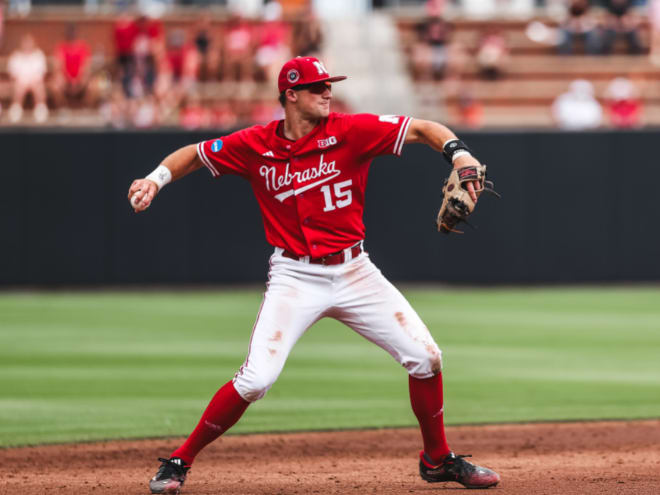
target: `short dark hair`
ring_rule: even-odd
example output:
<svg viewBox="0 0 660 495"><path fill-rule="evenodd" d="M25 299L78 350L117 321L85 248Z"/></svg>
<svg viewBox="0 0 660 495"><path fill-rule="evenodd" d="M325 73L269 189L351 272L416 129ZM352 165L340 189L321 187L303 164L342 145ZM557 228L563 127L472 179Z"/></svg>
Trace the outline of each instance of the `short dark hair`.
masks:
<svg viewBox="0 0 660 495"><path fill-rule="evenodd" d="M285 91L282 91L279 95L279 96L278 100L282 107L284 107L286 102L286 96Z"/></svg>

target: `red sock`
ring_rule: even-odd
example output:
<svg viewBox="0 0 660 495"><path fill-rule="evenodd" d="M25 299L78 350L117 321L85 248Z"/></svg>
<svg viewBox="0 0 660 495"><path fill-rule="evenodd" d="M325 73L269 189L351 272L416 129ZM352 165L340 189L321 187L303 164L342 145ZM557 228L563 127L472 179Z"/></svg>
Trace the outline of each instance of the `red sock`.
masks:
<svg viewBox="0 0 660 495"><path fill-rule="evenodd" d="M444 424L442 374L440 373L433 377L425 379L419 379L409 376L409 389L412 408L418 420L423 438L424 451L434 462L438 462L450 452L445 435Z"/></svg>
<svg viewBox="0 0 660 495"><path fill-rule="evenodd" d="M217 438L237 422L247 408L250 403L244 400L236 391L231 380L217 391L204 412L197 426L181 447L172 452L171 457L180 457L186 465L191 465L199 452L208 444Z"/></svg>

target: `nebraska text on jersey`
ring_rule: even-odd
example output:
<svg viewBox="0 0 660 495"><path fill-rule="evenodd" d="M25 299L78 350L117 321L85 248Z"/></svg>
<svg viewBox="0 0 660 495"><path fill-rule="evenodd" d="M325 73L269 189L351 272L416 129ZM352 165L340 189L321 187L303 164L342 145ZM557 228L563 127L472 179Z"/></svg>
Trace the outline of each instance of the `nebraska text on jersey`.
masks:
<svg viewBox="0 0 660 495"><path fill-rule="evenodd" d="M330 180L340 174L341 172L335 169L335 160L329 163L323 162L324 154L321 155L318 167L314 167L308 168L301 172L290 173L289 168L290 164L288 162L282 175L277 175L276 167L270 167L263 165L259 170L261 175L265 177L266 186L267 190L271 190L278 191L281 187L291 185L295 179L299 184L325 176L325 178L297 189L290 189L274 196L280 202L292 195L299 194Z"/></svg>
<svg viewBox="0 0 660 495"><path fill-rule="evenodd" d="M213 148L214 139L197 144L199 158L215 177L225 174L236 174L249 181L261 210L267 240L271 245L283 248L300 256L321 257L348 247L364 239L364 225L362 219L368 171L374 157L387 154L400 155L411 119L403 116L381 116L370 114L349 115L332 113L305 136L295 141L288 140L276 131L281 121L275 121L265 126L255 126L222 137L222 146Z"/></svg>

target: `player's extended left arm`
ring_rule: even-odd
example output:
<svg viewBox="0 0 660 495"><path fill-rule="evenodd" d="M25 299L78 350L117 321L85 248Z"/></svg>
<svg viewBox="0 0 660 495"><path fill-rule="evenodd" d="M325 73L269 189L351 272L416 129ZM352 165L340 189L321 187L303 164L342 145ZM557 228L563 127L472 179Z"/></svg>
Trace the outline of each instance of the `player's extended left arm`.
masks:
<svg viewBox="0 0 660 495"><path fill-rule="evenodd" d="M144 178L134 180L129 189L128 198L136 213L143 211L148 208L158 192L168 183L183 177L188 174L204 166L197 154L196 145L192 144L181 148L175 151L166 157L156 169Z"/></svg>
<svg viewBox="0 0 660 495"><path fill-rule="evenodd" d="M457 136L447 127L441 124L431 121L416 119L412 119L408 129L404 144L413 143L423 143L428 145L435 150L446 154L445 145L449 142L458 140ZM480 165L479 161L468 152L458 152L453 157L452 161L454 169L466 166ZM478 198L477 192L481 184L477 181L467 183L468 194L469 193L475 203Z"/></svg>

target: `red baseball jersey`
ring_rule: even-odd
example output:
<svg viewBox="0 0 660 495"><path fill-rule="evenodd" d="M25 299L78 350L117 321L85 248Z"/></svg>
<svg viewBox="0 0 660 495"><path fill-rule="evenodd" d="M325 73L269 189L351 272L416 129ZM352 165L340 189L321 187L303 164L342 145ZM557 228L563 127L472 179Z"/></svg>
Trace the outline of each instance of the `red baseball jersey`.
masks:
<svg viewBox="0 0 660 495"><path fill-rule="evenodd" d="M197 153L204 164L216 178L224 174L236 174L245 178L250 182L261 209L267 241L272 245L283 248L299 256L321 257L344 249L364 239L363 211L368 170L373 157L388 154L400 155L411 118L405 116L362 114L350 115L331 113L307 135L293 142L283 137L277 131L282 121L274 121L265 126L254 126L217 139L202 142L197 145Z"/></svg>

